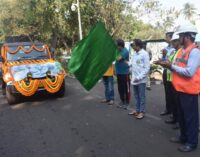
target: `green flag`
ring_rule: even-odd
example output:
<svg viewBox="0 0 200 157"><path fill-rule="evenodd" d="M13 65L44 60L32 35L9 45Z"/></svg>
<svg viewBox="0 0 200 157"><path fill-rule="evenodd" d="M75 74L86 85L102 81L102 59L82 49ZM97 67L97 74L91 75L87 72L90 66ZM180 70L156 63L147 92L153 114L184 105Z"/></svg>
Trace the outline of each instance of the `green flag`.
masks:
<svg viewBox="0 0 200 157"><path fill-rule="evenodd" d="M83 86L85 89L90 90L98 81L101 78L108 68L116 58L118 54L117 47L115 43L109 33L105 28L104 24L100 22L98 22L90 31L87 37L77 43L77 45L73 48L72 52L72 56L68 67L69 69L75 76Z"/></svg>

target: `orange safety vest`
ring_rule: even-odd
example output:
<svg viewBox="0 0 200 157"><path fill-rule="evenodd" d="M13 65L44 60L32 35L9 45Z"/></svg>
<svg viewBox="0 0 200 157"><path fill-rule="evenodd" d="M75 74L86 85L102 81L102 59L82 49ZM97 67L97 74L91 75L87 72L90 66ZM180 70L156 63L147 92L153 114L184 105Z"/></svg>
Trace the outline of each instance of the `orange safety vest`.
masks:
<svg viewBox="0 0 200 157"><path fill-rule="evenodd" d="M189 94L199 94L200 92L200 66L195 73L193 77L190 78L190 77L183 76L175 72L173 72L172 79L172 83L174 87L176 90L177 91ZM183 50L183 49L178 53L176 58L175 65L180 66L178 67L183 67L183 68L187 67L187 63L189 58L189 55L193 48L197 48L196 47L195 45L192 45L187 48Z"/></svg>

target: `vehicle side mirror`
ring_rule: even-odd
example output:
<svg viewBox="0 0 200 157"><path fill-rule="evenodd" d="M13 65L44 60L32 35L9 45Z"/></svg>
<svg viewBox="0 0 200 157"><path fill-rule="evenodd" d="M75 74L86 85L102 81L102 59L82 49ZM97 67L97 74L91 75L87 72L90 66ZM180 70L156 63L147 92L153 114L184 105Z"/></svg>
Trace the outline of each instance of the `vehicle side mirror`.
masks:
<svg viewBox="0 0 200 157"><path fill-rule="evenodd" d="M0 62L4 62L4 60L2 56L0 56Z"/></svg>

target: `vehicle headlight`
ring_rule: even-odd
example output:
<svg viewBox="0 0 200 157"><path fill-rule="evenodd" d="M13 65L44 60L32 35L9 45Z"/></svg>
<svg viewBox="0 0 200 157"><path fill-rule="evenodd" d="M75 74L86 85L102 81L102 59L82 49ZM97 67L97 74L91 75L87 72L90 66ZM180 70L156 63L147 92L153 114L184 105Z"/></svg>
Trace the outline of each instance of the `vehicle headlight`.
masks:
<svg viewBox="0 0 200 157"><path fill-rule="evenodd" d="M12 81L12 77L10 73L6 73L4 77L4 81L7 82Z"/></svg>

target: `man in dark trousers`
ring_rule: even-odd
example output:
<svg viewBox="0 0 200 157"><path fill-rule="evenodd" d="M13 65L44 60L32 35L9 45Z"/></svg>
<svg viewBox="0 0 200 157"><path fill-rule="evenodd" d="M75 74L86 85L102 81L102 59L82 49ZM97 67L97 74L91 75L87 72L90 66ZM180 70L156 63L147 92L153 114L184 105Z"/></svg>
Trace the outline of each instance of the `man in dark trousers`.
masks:
<svg viewBox="0 0 200 157"><path fill-rule="evenodd" d="M172 117L164 122L171 124L175 124L177 125L173 126L173 129L177 129L179 128L178 119L178 110L177 97L177 93L172 84L172 74L171 70L167 69L167 81L169 89L168 88L169 94L168 92L169 96L170 101L169 101L172 106L171 110L172 112ZM181 44L179 39L179 35L176 33L174 33L171 40L172 41L172 45L175 50L174 51L168 58L168 59L171 63L175 63L175 58L176 60L177 52L178 54L180 50L181 52Z"/></svg>
<svg viewBox="0 0 200 157"><path fill-rule="evenodd" d="M198 144L199 121L198 100L198 96L200 92L200 51L194 43L195 37L197 30L194 25L189 23L179 27L177 31L180 37L180 41L183 47L177 54L175 63L168 62L163 62L162 65L172 70L173 74L172 75L172 83L174 87L177 92L178 97L179 115L178 113L179 118L180 128L180 136L171 138L171 142L182 143L183 145L178 148L179 151L184 152L189 152L197 148Z"/></svg>
<svg viewBox="0 0 200 157"><path fill-rule="evenodd" d="M168 86L167 77L167 70L168 69L164 68L163 75L163 82L165 93L165 110L159 114L162 116L167 115L172 113L172 105L170 101L170 91ZM163 52L164 54L162 60L167 61L169 56L171 55L172 52L173 54L174 49L171 44L171 39L174 32L167 32L166 35L166 41L168 44L168 46L162 50L165 52Z"/></svg>
<svg viewBox="0 0 200 157"><path fill-rule="evenodd" d="M118 106L120 108L127 109L128 106L130 101L130 86L129 69L129 63L128 65L129 57L129 53L127 49L125 48L125 44L123 40L122 39L118 39L117 42L118 49L120 52L120 54L115 64L115 70L117 78L118 90L120 96L121 102Z"/></svg>

